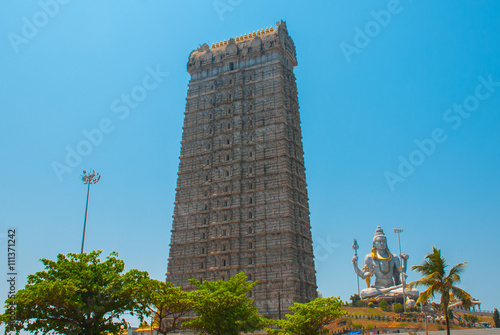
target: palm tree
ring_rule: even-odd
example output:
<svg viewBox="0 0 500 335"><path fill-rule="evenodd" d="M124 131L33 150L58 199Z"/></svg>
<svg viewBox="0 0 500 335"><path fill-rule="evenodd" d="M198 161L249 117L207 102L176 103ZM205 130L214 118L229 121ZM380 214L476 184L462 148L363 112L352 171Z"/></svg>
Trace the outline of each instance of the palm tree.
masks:
<svg viewBox="0 0 500 335"><path fill-rule="evenodd" d="M448 308L450 301L450 294L462 302L465 308L470 306L471 300L470 294L461 289L456 286L461 280L460 275L465 269L467 262L457 264L451 268L447 275L445 270L448 266L445 259L441 254L440 248L433 247L432 253L427 254L424 261L421 265L413 266L411 269L421 273L423 277L408 284L409 289L420 286L427 287L425 291L421 293L417 301L423 304L430 298L432 298L438 293L441 297L440 308L445 316L447 328L447 334L450 335L450 326L448 314Z"/></svg>

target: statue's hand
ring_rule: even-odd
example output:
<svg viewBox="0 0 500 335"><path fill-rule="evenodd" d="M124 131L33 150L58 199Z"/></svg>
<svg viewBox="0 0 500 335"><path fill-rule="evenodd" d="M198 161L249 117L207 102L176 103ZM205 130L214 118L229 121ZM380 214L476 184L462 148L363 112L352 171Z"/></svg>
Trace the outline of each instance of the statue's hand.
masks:
<svg viewBox="0 0 500 335"><path fill-rule="evenodd" d="M356 256L353 256L352 260L352 264L356 264L356 263L358 259L359 258L355 255Z"/></svg>
<svg viewBox="0 0 500 335"><path fill-rule="evenodd" d="M400 257L406 261L407 259L408 261L409 255L402 253L400 253Z"/></svg>

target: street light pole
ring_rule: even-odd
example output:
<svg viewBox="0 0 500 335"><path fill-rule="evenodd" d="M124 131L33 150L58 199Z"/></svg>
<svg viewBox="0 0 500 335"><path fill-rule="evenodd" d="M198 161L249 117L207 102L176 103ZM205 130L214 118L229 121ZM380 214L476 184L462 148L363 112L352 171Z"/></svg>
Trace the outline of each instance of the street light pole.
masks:
<svg viewBox="0 0 500 335"><path fill-rule="evenodd" d="M425 308L425 303L421 303L421 309L424 313L425 321L425 334L428 335L428 323L427 314Z"/></svg>
<svg viewBox="0 0 500 335"><path fill-rule="evenodd" d="M84 251L84 246L86 230L86 225L89 199L90 185L99 182L101 176L93 170L92 171L92 172L87 173L86 169L82 172L84 173L81 177L81 178L84 183L88 185L87 194L84 223L83 232L81 251L82 255Z"/></svg>
<svg viewBox="0 0 500 335"><path fill-rule="evenodd" d="M405 281L406 277L405 270L403 266L403 260L401 255L401 251L400 234L401 233L403 232L403 229L398 228L394 228L394 233L397 233L398 235L399 252L400 264L402 272L403 295L403 304L405 314L406 312L406 305L405 286Z"/></svg>

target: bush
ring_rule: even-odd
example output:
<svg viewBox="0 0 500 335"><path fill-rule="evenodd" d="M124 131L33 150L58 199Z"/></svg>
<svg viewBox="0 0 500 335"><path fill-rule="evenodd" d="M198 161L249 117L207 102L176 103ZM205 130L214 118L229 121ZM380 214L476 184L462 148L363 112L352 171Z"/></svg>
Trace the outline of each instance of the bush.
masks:
<svg viewBox="0 0 500 335"><path fill-rule="evenodd" d="M379 302L379 307L380 307L382 311L387 311L388 303L386 300L383 300Z"/></svg>
<svg viewBox="0 0 500 335"><path fill-rule="evenodd" d="M478 322L478 320L479 320L477 316L473 315L465 314L464 317L464 319L468 321L468 322L473 324Z"/></svg>
<svg viewBox="0 0 500 335"><path fill-rule="evenodd" d="M371 329L375 328L374 325L368 323L366 326L366 329Z"/></svg>
<svg viewBox="0 0 500 335"><path fill-rule="evenodd" d="M356 303L361 300L360 296L357 294L353 294L355 295L351 295L350 298L351 301L353 306L356 306Z"/></svg>
<svg viewBox="0 0 500 335"><path fill-rule="evenodd" d="M395 313L403 313L404 309L403 305L400 303L397 303L393 304L393 309Z"/></svg>
<svg viewBox="0 0 500 335"><path fill-rule="evenodd" d="M359 300L355 302L353 304L354 307L361 307L363 306L363 302L361 300Z"/></svg>
<svg viewBox="0 0 500 335"><path fill-rule="evenodd" d="M352 325L354 329L362 329L363 327L361 323L353 323Z"/></svg>
<svg viewBox="0 0 500 335"><path fill-rule="evenodd" d="M368 305L369 308L374 308L374 303L373 302L369 302Z"/></svg>

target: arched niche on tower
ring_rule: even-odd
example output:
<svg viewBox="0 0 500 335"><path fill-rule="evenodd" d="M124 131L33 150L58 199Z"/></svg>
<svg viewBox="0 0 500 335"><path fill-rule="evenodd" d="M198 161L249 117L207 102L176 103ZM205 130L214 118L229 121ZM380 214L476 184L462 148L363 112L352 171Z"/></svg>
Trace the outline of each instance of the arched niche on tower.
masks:
<svg viewBox="0 0 500 335"><path fill-rule="evenodd" d="M238 50L237 46L236 45L235 41L232 37L231 39L229 39L228 43L225 49L226 55L229 56L236 55Z"/></svg>
<svg viewBox="0 0 500 335"><path fill-rule="evenodd" d="M255 36L252 40L250 45L252 53L254 51L260 51L262 48L262 38L261 40L260 36Z"/></svg>
<svg viewBox="0 0 500 335"><path fill-rule="evenodd" d="M203 61L204 62L211 62L213 58L213 55L211 51L209 50L205 51L202 55L201 58Z"/></svg>

